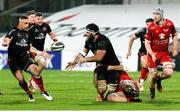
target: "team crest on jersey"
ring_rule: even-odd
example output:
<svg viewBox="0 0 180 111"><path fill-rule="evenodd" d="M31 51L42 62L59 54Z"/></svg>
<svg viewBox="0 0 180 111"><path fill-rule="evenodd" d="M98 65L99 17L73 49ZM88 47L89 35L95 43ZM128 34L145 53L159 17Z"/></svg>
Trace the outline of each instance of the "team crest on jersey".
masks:
<svg viewBox="0 0 180 111"><path fill-rule="evenodd" d="M165 38L165 34L162 33L159 35L160 39L164 39Z"/></svg>
<svg viewBox="0 0 180 111"><path fill-rule="evenodd" d="M48 29L45 27L43 27L43 31L46 31Z"/></svg>
<svg viewBox="0 0 180 111"><path fill-rule="evenodd" d="M35 32L39 32L39 30L37 29L35 29Z"/></svg>
<svg viewBox="0 0 180 111"><path fill-rule="evenodd" d="M18 35L16 36L21 37L21 34L19 33L16 34Z"/></svg>

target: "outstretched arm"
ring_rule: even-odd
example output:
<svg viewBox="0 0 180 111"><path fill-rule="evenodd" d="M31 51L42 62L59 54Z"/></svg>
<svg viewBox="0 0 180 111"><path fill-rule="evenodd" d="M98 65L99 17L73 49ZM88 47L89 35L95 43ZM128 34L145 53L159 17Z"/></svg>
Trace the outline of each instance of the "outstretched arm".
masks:
<svg viewBox="0 0 180 111"><path fill-rule="evenodd" d="M51 38L54 42L58 41L58 38L57 40L56 36L54 32L49 32L51 33L48 33Z"/></svg>
<svg viewBox="0 0 180 111"><path fill-rule="evenodd" d="M134 40L137 39L136 35L134 33L130 38L128 44L128 51L126 55L127 60L130 55L131 57L131 50Z"/></svg>

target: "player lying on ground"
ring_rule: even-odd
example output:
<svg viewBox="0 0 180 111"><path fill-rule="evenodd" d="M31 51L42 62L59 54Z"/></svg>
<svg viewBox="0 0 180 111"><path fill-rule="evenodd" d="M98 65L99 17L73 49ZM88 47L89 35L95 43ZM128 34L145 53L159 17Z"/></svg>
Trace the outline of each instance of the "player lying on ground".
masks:
<svg viewBox="0 0 180 111"><path fill-rule="evenodd" d="M115 65L117 66L107 65L109 66L98 65L94 71L94 75L93 80L95 87L97 87L97 72L103 72L107 70L109 71L114 70L118 70L119 72L119 74L118 79L119 77L118 84L119 82L118 86L114 86L113 84L108 84L106 88L107 90L107 95L104 97L103 98L99 95L97 95L96 100L97 101L105 101L105 100L113 102L131 102L129 101L141 102L141 100L139 98L139 89L136 82L131 79L126 71L124 71L124 69L123 65ZM66 68L68 70L72 70L78 63L78 58L84 57L80 54L73 62L69 62Z"/></svg>

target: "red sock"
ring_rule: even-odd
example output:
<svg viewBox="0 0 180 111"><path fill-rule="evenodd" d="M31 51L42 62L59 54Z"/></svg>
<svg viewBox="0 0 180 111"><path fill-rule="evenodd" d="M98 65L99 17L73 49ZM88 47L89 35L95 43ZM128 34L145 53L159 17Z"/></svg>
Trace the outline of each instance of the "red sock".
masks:
<svg viewBox="0 0 180 111"><path fill-rule="evenodd" d="M139 80L141 79L146 80L149 70L146 68L142 67L140 75Z"/></svg>
<svg viewBox="0 0 180 111"><path fill-rule="evenodd" d="M33 79L40 89L40 92L43 93L44 91L44 86L42 77L40 75L40 78L37 78L33 77Z"/></svg>
<svg viewBox="0 0 180 111"><path fill-rule="evenodd" d="M22 83L19 82L19 84L24 91L29 95L33 94L32 93L29 89L27 83L25 81Z"/></svg>

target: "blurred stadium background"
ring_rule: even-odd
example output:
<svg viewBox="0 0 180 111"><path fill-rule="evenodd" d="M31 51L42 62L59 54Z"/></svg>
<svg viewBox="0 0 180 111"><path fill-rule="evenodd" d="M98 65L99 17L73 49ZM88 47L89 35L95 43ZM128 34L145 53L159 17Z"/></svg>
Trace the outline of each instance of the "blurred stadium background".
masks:
<svg viewBox="0 0 180 111"><path fill-rule="evenodd" d="M101 33L107 35L111 40L118 56L120 60L122 60L125 66L127 66L129 71L136 71L140 69L139 60L137 54L139 46L140 48L139 40L136 41L133 46L131 59L127 60L126 61L125 56L127 49L127 45L129 36L133 33L139 30L145 26L145 19L151 17L153 8L159 6L163 8L165 12L165 16L173 21L175 25L178 32L179 32L180 18L178 14L180 10L179 6L180 1L176 0L120 0L14 0L0 0L0 38L0 42L2 41L2 37L10 28L14 26L15 22L15 18L20 15L25 15L28 10L32 10L43 12L45 18L45 22L49 23L52 29L57 35L60 41L61 41L65 44L65 48L62 53L58 53L52 54L52 59L48 61L47 68L51 69L63 70L68 61L72 60L72 59L77 52L82 50L84 43L85 38L83 36L84 31L84 27L89 23L95 23L99 25ZM6 49L0 46L0 68L7 68L6 62L7 56ZM77 70L93 70L95 63L88 63L74 69ZM180 71L179 55L174 60L176 64L176 70ZM45 47L49 49L51 44L51 40L47 36Z"/></svg>
<svg viewBox="0 0 180 111"><path fill-rule="evenodd" d="M52 29L58 37L59 41L61 41L65 44L65 48L62 52L58 52L54 53L49 50L49 53L53 56L49 61L48 59L45 73L47 77L49 73L56 74L53 76L60 76L64 77L63 73L68 73L66 72L59 72L60 70L64 70L66 64L73 59L76 54L82 50L84 43L85 38L83 36L84 31L86 25L93 22L100 26L100 32L108 36L112 42L119 59L123 61L124 65L127 67L130 72L133 71L135 75L130 75L137 80L138 75L138 71L140 68L139 59L137 53L140 46L140 41L136 40L133 45L131 58L127 60L125 57L129 36L133 33L139 30L143 27L145 27L145 19L151 17L152 17L152 12L154 7L162 7L165 13L165 17L173 21L179 34L180 28L180 1L178 0L0 0L0 44L1 44L3 37L8 31L12 27L15 25L15 18L20 15L25 15L28 10L32 10L39 11L43 13L45 17L45 22L49 23ZM7 62L7 50L0 45L0 67L1 71L0 76L0 87L6 78L5 74L10 73L8 69ZM95 65L94 63L86 63L82 65L75 68L74 70L79 71L90 71L90 72L94 69ZM178 53L178 56L173 59L176 65L175 70L180 72L180 53ZM52 42L47 36L45 46L48 50ZM90 87L94 87L91 82L91 78L88 79ZM81 76L79 78L83 79L83 73L87 72L79 72ZM2 86L2 87L7 94L9 90ZM46 80L47 84L54 80ZM49 84L49 88L50 90L53 84ZM56 90L57 85L52 89ZM148 93L143 94L147 97ZM89 97L94 98L95 93L94 95ZM180 104L178 100L175 103ZM68 106L64 108L68 110ZM111 108L116 110L116 107ZM87 106L85 109L88 109L88 104ZM171 106L175 109L177 107ZM17 82L14 79L13 82ZM0 100L0 106L1 104L1 98ZM58 107L54 108L58 110ZM77 109L83 109L81 107ZM94 89L92 88L91 93ZM77 80L75 78L74 82ZM65 78L62 80L65 81ZM152 108L159 109L154 107ZM58 75L57 73L61 73ZM174 77L178 77L177 75ZM17 90L21 90L20 88ZM100 107L97 109L101 109ZM50 71L55 70L57 71ZM178 72L175 73L178 74ZM18 87L18 85L15 86ZM53 90L50 91L53 92ZM3 107L0 108L3 109Z"/></svg>

